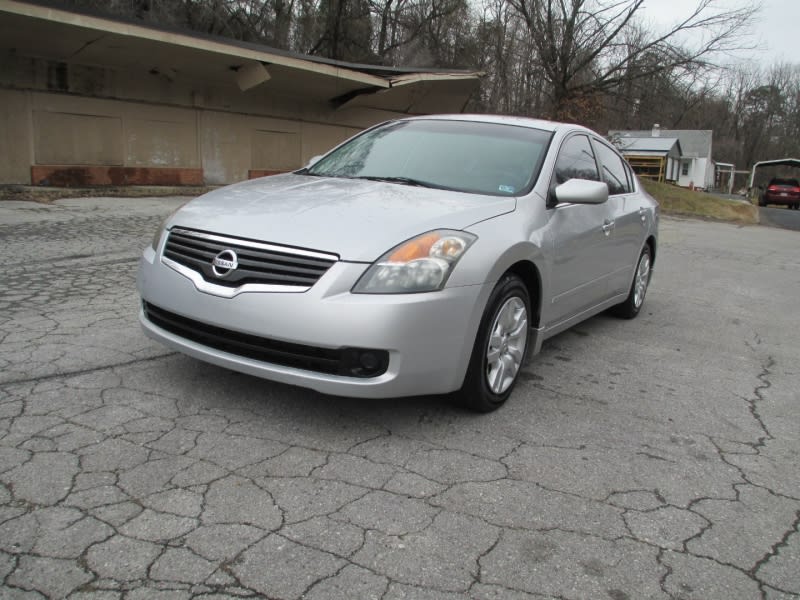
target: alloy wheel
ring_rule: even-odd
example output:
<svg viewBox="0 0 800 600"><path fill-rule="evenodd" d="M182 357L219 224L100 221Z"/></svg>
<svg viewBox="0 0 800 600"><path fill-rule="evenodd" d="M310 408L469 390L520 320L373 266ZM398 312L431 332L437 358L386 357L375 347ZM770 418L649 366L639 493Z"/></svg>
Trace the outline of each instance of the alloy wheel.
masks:
<svg viewBox="0 0 800 600"><path fill-rule="evenodd" d="M643 302L649 281L650 273L650 258L648 253L644 253L642 256L637 269L634 291L634 304L637 309L640 308Z"/></svg>
<svg viewBox="0 0 800 600"><path fill-rule="evenodd" d="M512 296L502 305L495 318L490 332L486 356L486 370L487 382L492 392L496 394L502 394L512 385L520 368L524 355L527 337L528 320L526 306L522 299L516 296Z"/></svg>

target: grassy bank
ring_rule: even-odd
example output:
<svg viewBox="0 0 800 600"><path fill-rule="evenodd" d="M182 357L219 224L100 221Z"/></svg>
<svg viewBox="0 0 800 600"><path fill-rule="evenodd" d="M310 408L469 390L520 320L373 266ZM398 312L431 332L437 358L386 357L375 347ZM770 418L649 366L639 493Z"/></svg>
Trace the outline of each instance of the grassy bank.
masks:
<svg viewBox="0 0 800 600"><path fill-rule="evenodd" d="M660 203L662 214L668 215L700 218L731 222L742 224L758 224L758 208L750 203L726 199L702 192L694 191L668 184L664 184L642 179L643 186Z"/></svg>

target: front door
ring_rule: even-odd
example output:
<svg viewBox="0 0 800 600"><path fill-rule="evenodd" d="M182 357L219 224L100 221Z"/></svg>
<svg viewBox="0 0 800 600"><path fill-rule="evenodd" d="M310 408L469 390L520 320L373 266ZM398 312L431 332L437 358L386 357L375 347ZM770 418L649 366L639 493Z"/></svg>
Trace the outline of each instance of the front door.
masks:
<svg viewBox="0 0 800 600"><path fill-rule="evenodd" d="M561 203L550 209L550 220L548 227L553 243L553 263L551 275L552 298L545 317L547 326L554 326L596 305L609 297L609 279L614 270L614 229L613 214L609 202L599 204L577 204ZM596 157L587 135L578 134L566 139L559 151L552 187L574 178L600 181Z"/></svg>

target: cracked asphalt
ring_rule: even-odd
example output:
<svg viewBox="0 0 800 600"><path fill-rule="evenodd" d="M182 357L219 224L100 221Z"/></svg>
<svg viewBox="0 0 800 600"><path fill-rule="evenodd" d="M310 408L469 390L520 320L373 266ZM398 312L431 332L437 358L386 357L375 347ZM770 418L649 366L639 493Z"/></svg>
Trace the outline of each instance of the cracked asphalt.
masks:
<svg viewBox="0 0 800 600"><path fill-rule="evenodd" d="M234 373L171 352L146 339L139 329L134 281L138 257L159 222L181 199L67 199L51 205L0 202L1 282L0 317L0 598L143 599L299 598L316 599L713 599L800 598L800 419L797 322L800 275L797 232L664 218L654 279L642 314L633 322L600 315L545 343L542 354L528 362L517 390L504 408L490 415L470 414L437 397L374 401L335 398Z"/></svg>

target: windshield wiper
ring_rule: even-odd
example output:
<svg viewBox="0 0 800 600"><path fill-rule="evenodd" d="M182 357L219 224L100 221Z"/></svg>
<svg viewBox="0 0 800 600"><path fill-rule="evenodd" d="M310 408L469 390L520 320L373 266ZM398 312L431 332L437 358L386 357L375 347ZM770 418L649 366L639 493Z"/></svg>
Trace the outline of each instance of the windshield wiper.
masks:
<svg viewBox="0 0 800 600"><path fill-rule="evenodd" d="M428 182L406 177L390 176L358 176L353 179L363 179L367 180L401 184L406 185L438 189L447 189L447 188Z"/></svg>

